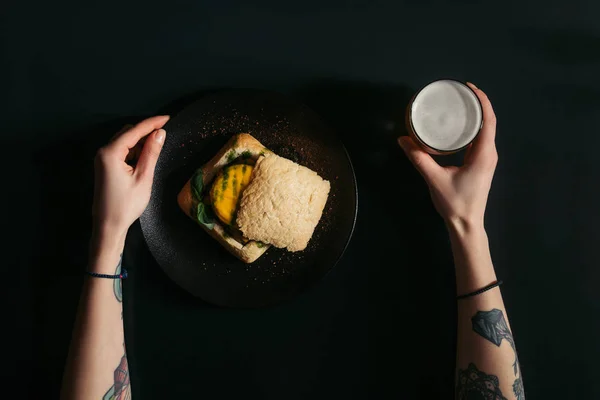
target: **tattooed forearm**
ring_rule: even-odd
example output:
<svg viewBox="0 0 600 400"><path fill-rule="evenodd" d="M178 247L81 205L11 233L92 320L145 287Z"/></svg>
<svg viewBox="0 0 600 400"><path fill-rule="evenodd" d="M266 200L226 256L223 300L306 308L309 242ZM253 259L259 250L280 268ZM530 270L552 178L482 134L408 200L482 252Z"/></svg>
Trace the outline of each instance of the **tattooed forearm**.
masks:
<svg viewBox="0 0 600 400"><path fill-rule="evenodd" d="M120 362L119 366L115 369L114 374L114 384L107 392L103 397L102 400L131 400L130 382L129 377L128 364L126 354L124 354Z"/></svg>
<svg viewBox="0 0 600 400"><path fill-rule="evenodd" d="M487 340L499 347L504 338L509 343L515 355L515 360L513 364L514 373L517 378L513 384L513 392L518 400L525 400L522 379L520 373L520 368L514 340L502 311L498 309L493 309L490 311L478 311L472 318L472 327L475 332Z"/></svg>
<svg viewBox="0 0 600 400"><path fill-rule="evenodd" d="M466 370L458 369L458 373L456 389L456 400L508 400L503 395L499 387L500 386L498 377L494 375L488 374L478 370L474 364L471 362Z"/></svg>
<svg viewBox="0 0 600 400"><path fill-rule="evenodd" d="M106 393L101 400L131 400L131 394L127 356L125 351L120 362L114 372L114 384ZM118 302L122 303L122 279L114 279L114 284L113 286L114 294ZM121 274L122 270L122 260L123 254L121 254L115 271L115 275ZM123 315L121 311L121 319Z"/></svg>
<svg viewBox="0 0 600 400"><path fill-rule="evenodd" d="M120 302L122 302L122 280L120 279L114 279L114 287L113 285L114 292L116 299ZM120 258L118 264L115 271L115 275L117 275L121 274L122 266L122 257L123 255L121 253Z"/></svg>
<svg viewBox="0 0 600 400"><path fill-rule="evenodd" d="M478 311L472 318L472 322L473 330L481 336L499 347L503 339L506 339L511 346L515 354L515 361L513 364L514 373L517 374L518 357L517 356L514 340L502 311L498 309L493 309L490 311Z"/></svg>

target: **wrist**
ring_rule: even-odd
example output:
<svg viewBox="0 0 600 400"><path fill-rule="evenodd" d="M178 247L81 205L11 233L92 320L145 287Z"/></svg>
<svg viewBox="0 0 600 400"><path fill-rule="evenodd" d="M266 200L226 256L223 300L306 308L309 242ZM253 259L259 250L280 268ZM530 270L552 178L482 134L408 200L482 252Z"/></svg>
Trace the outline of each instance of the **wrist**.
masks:
<svg viewBox="0 0 600 400"><path fill-rule="evenodd" d="M478 236L485 235L485 230L483 218L471 218L455 217L453 218L449 218L445 220L446 226L450 234L451 238L463 238L469 236Z"/></svg>
<svg viewBox="0 0 600 400"><path fill-rule="evenodd" d="M457 292L460 295L472 292L480 289L496 281L496 277L490 253L487 234L484 228L483 220L455 219L447 223L455 264Z"/></svg>
<svg viewBox="0 0 600 400"><path fill-rule="evenodd" d="M118 230L102 229L94 229L90 245L90 256L88 270L92 272L110 274L115 273L115 269L121 257L123 251L127 230Z"/></svg>
<svg viewBox="0 0 600 400"><path fill-rule="evenodd" d="M108 224L98 224L94 223L92 231L92 244L102 245L107 246L117 246L123 243L127 234L128 228L112 226Z"/></svg>

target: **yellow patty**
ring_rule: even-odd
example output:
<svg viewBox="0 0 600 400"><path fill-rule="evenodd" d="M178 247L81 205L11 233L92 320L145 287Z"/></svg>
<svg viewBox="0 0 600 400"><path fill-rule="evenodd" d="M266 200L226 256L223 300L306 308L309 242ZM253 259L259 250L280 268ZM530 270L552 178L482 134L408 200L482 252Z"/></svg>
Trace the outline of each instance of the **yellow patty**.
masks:
<svg viewBox="0 0 600 400"><path fill-rule="evenodd" d="M225 167L218 175L214 181L210 192L210 196L214 211L219 220L228 225L233 223L240 197L242 192L249 183L253 168L252 166L243 164L235 164Z"/></svg>

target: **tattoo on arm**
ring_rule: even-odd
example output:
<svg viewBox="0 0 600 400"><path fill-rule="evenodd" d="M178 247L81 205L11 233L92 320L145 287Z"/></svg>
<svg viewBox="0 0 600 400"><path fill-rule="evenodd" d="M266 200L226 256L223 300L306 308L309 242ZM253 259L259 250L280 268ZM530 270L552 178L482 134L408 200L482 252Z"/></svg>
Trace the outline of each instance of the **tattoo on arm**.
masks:
<svg viewBox="0 0 600 400"><path fill-rule="evenodd" d="M508 327L502 311L498 309L494 309L490 311L478 311L472 318L472 324L473 330L481 336L499 347L504 338L511 346L515 354L515 361L513 364L514 373L517 374L517 370L518 358L516 353L516 349L513 337Z"/></svg>
<svg viewBox="0 0 600 400"><path fill-rule="evenodd" d="M114 372L114 384L106 393L101 400L131 400L131 392L127 356L125 351L120 362ZM122 302L122 279L114 279L114 284L113 286L114 294L118 302ZM121 254L115 273L117 275L121 273L122 265L122 260L123 254ZM121 318L123 315L121 311Z"/></svg>
<svg viewBox="0 0 600 400"><path fill-rule="evenodd" d="M114 287L113 285L114 292L116 299L120 302L122 302L122 280L120 279L114 279ZM115 275L119 275L121 273L122 265L122 258L123 254L121 254L120 257L118 264L115 271Z"/></svg>
<svg viewBox="0 0 600 400"><path fill-rule="evenodd" d="M513 384L513 392L518 400L525 400L522 380L520 376L520 368L514 340L502 311L498 309L493 309L490 311L478 311L472 318L472 327L475 332L487 340L499 347L504 338L509 343L515 354L515 361L513 364L514 373L517 378Z"/></svg>
<svg viewBox="0 0 600 400"><path fill-rule="evenodd" d="M508 400L503 395L499 387L499 380L497 376L493 375L489 375L477 369L473 363L469 363L467 370L458 369L458 373L455 397L458 400Z"/></svg>
<svg viewBox="0 0 600 400"><path fill-rule="evenodd" d="M102 400L131 400L131 392L129 376L128 365L126 354L124 354L120 362L119 366L115 369L114 374L114 382L113 386L109 389L103 397Z"/></svg>
<svg viewBox="0 0 600 400"><path fill-rule="evenodd" d="M513 392L515 395L517 400L525 400L524 388L523 385L522 380L520 377L516 379L515 380L513 384Z"/></svg>

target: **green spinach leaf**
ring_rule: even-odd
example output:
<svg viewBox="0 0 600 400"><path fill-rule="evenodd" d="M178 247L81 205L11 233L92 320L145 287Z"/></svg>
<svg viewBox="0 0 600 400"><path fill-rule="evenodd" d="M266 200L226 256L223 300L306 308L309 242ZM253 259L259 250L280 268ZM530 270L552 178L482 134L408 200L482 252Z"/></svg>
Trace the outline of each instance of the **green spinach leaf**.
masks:
<svg viewBox="0 0 600 400"><path fill-rule="evenodd" d="M200 223L209 229L213 229L214 227L214 220L208 215L209 213L205 204L201 202L199 202L196 209L196 217L199 223Z"/></svg>
<svg viewBox="0 0 600 400"><path fill-rule="evenodd" d="M203 203L203 193L204 187L202 170L198 169L193 176L190 182L191 189L193 197L193 202L192 215L196 215L197 221L209 229L213 229L214 225L214 221L210 215L210 208Z"/></svg>
<svg viewBox="0 0 600 400"><path fill-rule="evenodd" d="M198 169L193 176L190 182L192 193L194 197L198 202L202 202L202 194L204 187L203 178L203 174L202 169Z"/></svg>

